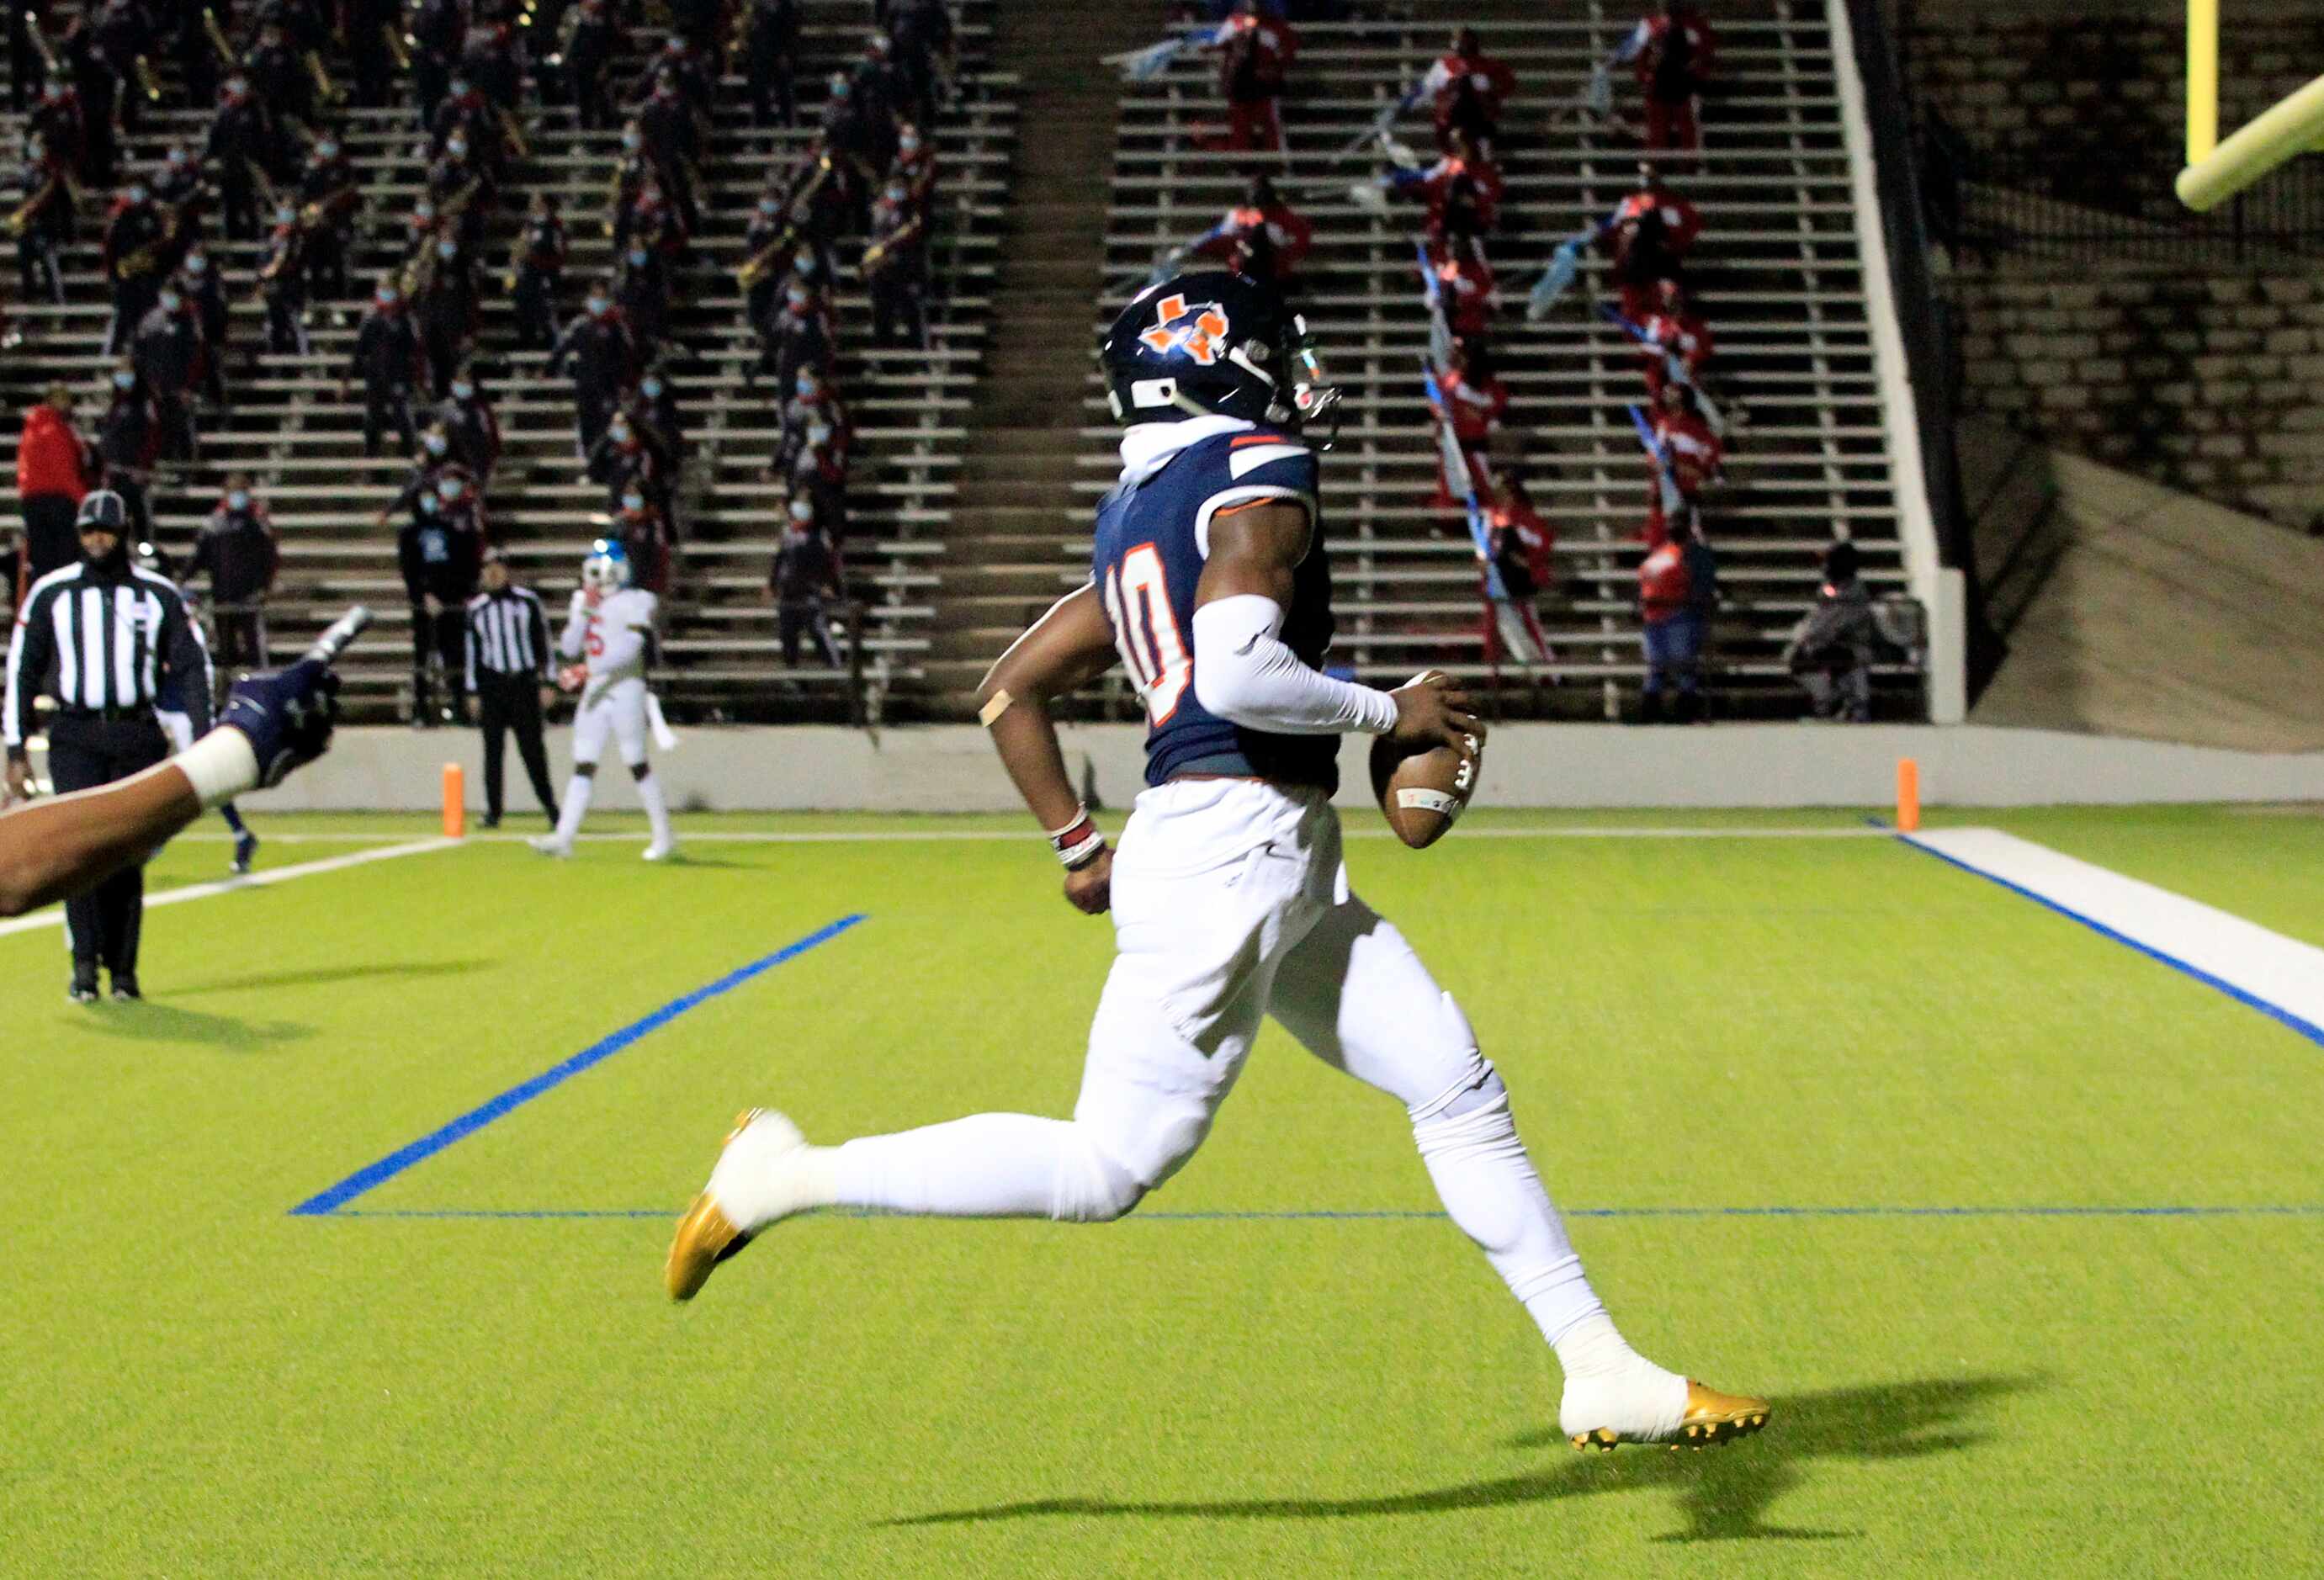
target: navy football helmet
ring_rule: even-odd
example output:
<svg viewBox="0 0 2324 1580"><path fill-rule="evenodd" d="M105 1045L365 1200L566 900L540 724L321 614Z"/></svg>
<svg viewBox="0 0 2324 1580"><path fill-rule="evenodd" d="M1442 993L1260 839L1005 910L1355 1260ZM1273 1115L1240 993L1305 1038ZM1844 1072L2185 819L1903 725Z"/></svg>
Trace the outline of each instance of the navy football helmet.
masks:
<svg viewBox="0 0 2324 1580"><path fill-rule="evenodd" d="M1124 427L1215 415L1319 433L1318 447L1328 449L1342 392L1325 380L1303 317L1289 308L1275 287L1246 275L1220 269L1176 275L1139 292L1101 336L1099 351L1112 414Z"/></svg>

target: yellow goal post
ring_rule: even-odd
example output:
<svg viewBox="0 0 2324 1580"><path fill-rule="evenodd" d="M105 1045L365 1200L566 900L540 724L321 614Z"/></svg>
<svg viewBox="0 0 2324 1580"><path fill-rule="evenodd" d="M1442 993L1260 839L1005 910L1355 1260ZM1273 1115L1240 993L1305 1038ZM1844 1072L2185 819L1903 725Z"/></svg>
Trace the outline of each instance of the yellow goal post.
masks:
<svg viewBox="0 0 2324 1580"><path fill-rule="evenodd" d="M2315 78L2223 141L2219 138L2219 0L2187 0L2186 165L2175 181L2178 197L2190 209L2206 212L2252 186L2301 153L2316 150L2324 140L2324 76Z"/></svg>

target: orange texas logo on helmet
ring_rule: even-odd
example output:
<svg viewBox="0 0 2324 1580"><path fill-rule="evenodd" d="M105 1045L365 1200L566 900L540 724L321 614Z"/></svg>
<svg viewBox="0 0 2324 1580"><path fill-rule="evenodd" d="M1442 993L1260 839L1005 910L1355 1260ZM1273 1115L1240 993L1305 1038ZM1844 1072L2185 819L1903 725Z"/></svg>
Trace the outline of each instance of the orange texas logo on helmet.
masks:
<svg viewBox="0 0 2324 1580"><path fill-rule="evenodd" d="M1158 303L1156 325L1141 333L1139 339L1156 353L1165 354L1182 348L1205 367L1217 363L1231 332L1229 320L1218 303L1208 303L1191 308L1183 295L1168 295Z"/></svg>

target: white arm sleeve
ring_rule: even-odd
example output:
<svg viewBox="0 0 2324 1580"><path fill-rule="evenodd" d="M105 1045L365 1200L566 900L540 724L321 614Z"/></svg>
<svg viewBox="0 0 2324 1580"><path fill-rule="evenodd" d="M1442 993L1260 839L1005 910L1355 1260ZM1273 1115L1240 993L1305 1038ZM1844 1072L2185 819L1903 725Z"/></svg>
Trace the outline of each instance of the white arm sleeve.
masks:
<svg viewBox="0 0 2324 1580"><path fill-rule="evenodd" d="M583 592L576 591L573 595L568 612L568 619L558 640L558 655L568 660L576 660L581 657L587 619L587 608Z"/></svg>
<svg viewBox="0 0 2324 1580"><path fill-rule="evenodd" d="M1245 728L1285 734L1383 733L1395 728L1397 706L1387 692L1329 677L1302 661L1279 638L1286 613L1275 601L1259 594L1238 594L1200 604L1193 618L1194 686L1197 701L1213 715Z"/></svg>

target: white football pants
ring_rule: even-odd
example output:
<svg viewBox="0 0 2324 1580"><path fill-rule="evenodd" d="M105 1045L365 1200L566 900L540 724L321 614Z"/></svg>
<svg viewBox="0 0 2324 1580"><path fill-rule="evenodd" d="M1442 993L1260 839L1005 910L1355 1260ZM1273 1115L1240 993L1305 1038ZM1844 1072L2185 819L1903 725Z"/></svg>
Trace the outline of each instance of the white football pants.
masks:
<svg viewBox="0 0 2324 1580"><path fill-rule="evenodd" d="M646 682L634 675L601 687L585 688L585 703L577 709L573 724L572 757L575 763L595 765L600 758L609 732L624 764L633 768L646 760L648 729L646 708ZM591 688L598 694L590 699Z"/></svg>
<svg viewBox="0 0 2324 1580"><path fill-rule="evenodd" d="M1451 1217L1479 1244L1553 1342L1576 1321L1602 1310L1513 1125L1506 1091L1462 1013L1395 928L1349 892L1337 817L1324 795L1240 780L1182 780L1141 794L1112 867L1111 896L1119 951L1093 1023L1081 1093L1071 1121L993 1114L842 1144L833 1160L835 1204L938 1217L1036 1216L1078 1222L1117 1219L1185 1164L1199 1146L1241 1069L1263 1015L1270 1014L1318 1058L1404 1103L1424 1160Z"/></svg>

